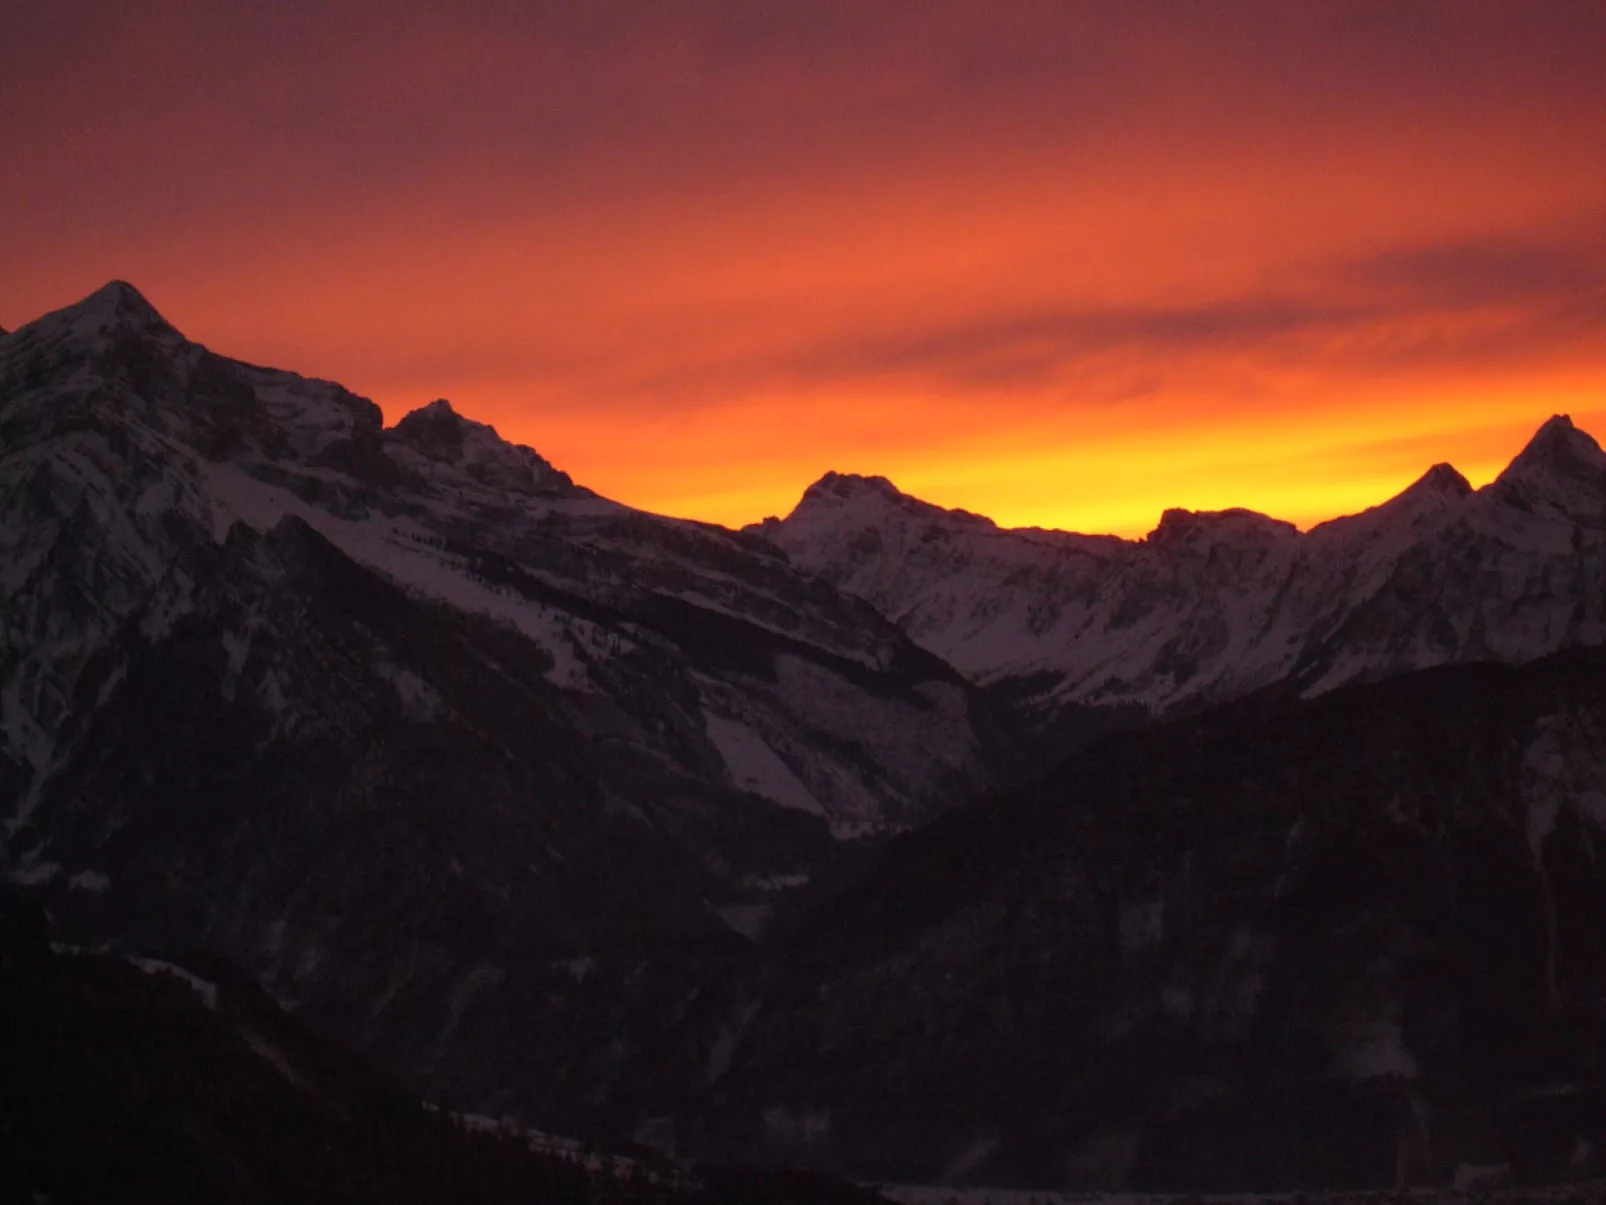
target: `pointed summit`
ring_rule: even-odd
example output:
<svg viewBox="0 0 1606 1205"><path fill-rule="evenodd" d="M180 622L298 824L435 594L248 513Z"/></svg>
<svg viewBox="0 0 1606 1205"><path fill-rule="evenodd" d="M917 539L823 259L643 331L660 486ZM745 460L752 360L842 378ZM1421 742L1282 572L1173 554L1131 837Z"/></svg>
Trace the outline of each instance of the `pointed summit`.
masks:
<svg viewBox="0 0 1606 1205"><path fill-rule="evenodd" d="M155 309L133 284L120 279L114 279L92 293L79 304L83 306L96 305L109 305L131 310L140 310L152 314L156 313Z"/></svg>
<svg viewBox="0 0 1606 1205"><path fill-rule="evenodd" d="M940 519L995 527L992 520L961 509L944 508L905 493L885 476L828 472L806 489L789 519L807 516L838 515L837 521L873 523L892 513L924 519Z"/></svg>
<svg viewBox="0 0 1606 1205"><path fill-rule="evenodd" d="M1434 465L1402 492L1364 513L1392 523L1403 520L1409 523L1428 520L1457 506L1475 492L1469 481L1449 463L1443 462Z"/></svg>
<svg viewBox="0 0 1606 1205"><path fill-rule="evenodd" d="M1418 515L1441 511L1457 504L1475 492L1469 481L1453 466L1445 461L1432 466L1418 479L1398 494L1366 513L1374 512L1380 516L1395 516L1407 513Z"/></svg>
<svg viewBox="0 0 1606 1205"><path fill-rule="evenodd" d="M171 326L148 300L130 283L120 280L112 280L70 309L83 316L99 319L104 325L145 330L156 328L171 330Z"/></svg>
<svg viewBox="0 0 1606 1205"><path fill-rule="evenodd" d="M23 327L15 334L66 335L90 339L114 333L128 333L158 337L168 342L182 340L182 336L133 285L121 280L113 280L74 304L46 315Z"/></svg>
<svg viewBox="0 0 1606 1205"><path fill-rule="evenodd" d="M396 437L430 458L455 462L462 458L465 422L457 413L448 400L441 398L407 414L395 425L394 432Z"/></svg>
<svg viewBox="0 0 1606 1205"><path fill-rule="evenodd" d="M1431 496L1437 497L1462 498L1474 492L1470 482L1452 465L1445 461L1432 466L1398 497Z"/></svg>
<svg viewBox="0 0 1606 1205"><path fill-rule="evenodd" d="M1408 487L1384 502L1353 515L1343 516L1314 526L1309 534L1319 539L1353 540L1375 547L1396 547L1398 542L1420 538L1422 533L1452 518L1462 504L1476 492L1464 476L1450 464L1442 462L1432 466Z"/></svg>
<svg viewBox="0 0 1606 1205"><path fill-rule="evenodd" d="M1581 469L1596 471L1606 470L1606 455L1592 436L1576 427L1568 415L1558 414L1546 421L1500 477L1531 475L1535 472L1569 472Z"/></svg>
<svg viewBox="0 0 1606 1205"><path fill-rule="evenodd" d="M844 501L864 497L876 497L891 500L899 499L906 496L885 476L868 476L857 474L843 474L828 470L817 482L805 489L804 498L837 499Z"/></svg>
<svg viewBox="0 0 1606 1205"><path fill-rule="evenodd" d="M551 465L533 449L504 440L493 426L460 415L448 400L441 398L407 414L387 434L428 460L458 466L481 482L520 493L556 494L577 492L569 476Z"/></svg>
<svg viewBox="0 0 1606 1205"><path fill-rule="evenodd" d="M1570 518L1597 518L1606 512L1606 454L1592 436L1574 426L1568 415L1556 415L1543 424L1518 456L1504 469L1491 488L1506 502L1528 510L1552 509Z"/></svg>

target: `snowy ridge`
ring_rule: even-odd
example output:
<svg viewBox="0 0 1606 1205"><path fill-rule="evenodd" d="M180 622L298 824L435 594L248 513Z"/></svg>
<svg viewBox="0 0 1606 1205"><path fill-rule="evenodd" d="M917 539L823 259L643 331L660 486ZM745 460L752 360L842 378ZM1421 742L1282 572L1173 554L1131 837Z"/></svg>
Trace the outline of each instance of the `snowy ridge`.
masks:
<svg viewBox="0 0 1606 1205"><path fill-rule="evenodd" d="M23 767L31 785L6 822L20 828L65 752L57 747L81 677L135 619L146 639L160 639L195 610L198 567L241 531L264 539L285 523L304 524L359 564L379 572L415 597L516 630L544 652L552 686L597 700L618 700L637 690L645 644L692 669L727 639L713 630L732 620L753 644L792 649L823 666L856 666L871 675L898 673L921 656L898 631L857 600L830 591L752 536L631 510L583 489L530 448L514 445L439 399L384 429L379 407L336 384L225 359L182 337L133 287L117 282L0 340L0 755ZM647 756L719 785L824 816L843 833L883 827L981 781L976 735L918 694L894 704L857 751L823 747L800 726L811 704L756 668L696 673L707 710L748 733L737 755L724 726L700 730L696 752L643 733ZM432 687L401 667L390 676L416 715L429 714ZM934 723L952 738L938 759L918 757ZM822 671L852 696L863 688L831 669ZM946 672L933 661L915 677Z"/></svg>
<svg viewBox="0 0 1606 1205"><path fill-rule="evenodd" d="M1046 713L1066 704L1139 705L1157 713L1287 683L1310 695L1348 682L1463 660L1525 661L1570 644L1595 644L1606 638L1606 453L1564 415L1549 420L1497 482L1475 492L1450 465L1437 465L1403 493L1378 507L1301 532L1291 525L1248 511L1166 512L1153 534L1135 541L1034 530L1006 530L968 512L944 510L903 495L885 479L828 475L809 489L791 515L752 527L803 566L871 602L920 643L982 684L1020 684Z"/></svg>

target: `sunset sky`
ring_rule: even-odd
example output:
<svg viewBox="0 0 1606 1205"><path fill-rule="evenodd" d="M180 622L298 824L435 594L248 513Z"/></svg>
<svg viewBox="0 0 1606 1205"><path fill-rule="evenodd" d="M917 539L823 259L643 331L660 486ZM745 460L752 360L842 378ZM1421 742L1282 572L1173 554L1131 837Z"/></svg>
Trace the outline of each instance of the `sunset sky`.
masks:
<svg viewBox="0 0 1606 1205"><path fill-rule="evenodd" d="M1166 507L1252 506L1304 524L1380 501L1441 459L1484 482L1556 411L1606 437L1606 1L1557 0L475 0L454 3L0 2L0 324L10 329L118 277L134 282L183 332L225 354L338 380L382 405L389 421L436 397L528 444L598 492L659 512L738 524L785 511L826 469L885 474L910 493L1007 522L1142 534Z"/></svg>

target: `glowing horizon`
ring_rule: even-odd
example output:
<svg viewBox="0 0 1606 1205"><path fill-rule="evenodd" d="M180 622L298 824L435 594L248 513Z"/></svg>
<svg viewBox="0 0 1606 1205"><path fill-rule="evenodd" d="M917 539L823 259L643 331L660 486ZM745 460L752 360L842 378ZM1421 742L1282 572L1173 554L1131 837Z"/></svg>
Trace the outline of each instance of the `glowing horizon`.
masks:
<svg viewBox="0 0 1606 1205"><path fill-rule="evenodd" d="M735 525L786 512L825 470L885 475L911 495L1018 525L1141 536L1166 508L1251 508L1304 526L1382 502L1440 460L1484 484L1553 412L1606 432L1606 156L1606 6L1336 0L1318 5L1043 2L711 0L694 8L621 0L595 6L474 0L447 10L400 4L380 19L341 5L209 6L155 0L134 19L104 0L68 0L18 13L0 49L1 142L16 170L0 201L0 323L11 329L119 277L133 282L183 332L222 354L336 380L381 404L389 423L437 396L540 453L596 492L646 510Z"/></svg>

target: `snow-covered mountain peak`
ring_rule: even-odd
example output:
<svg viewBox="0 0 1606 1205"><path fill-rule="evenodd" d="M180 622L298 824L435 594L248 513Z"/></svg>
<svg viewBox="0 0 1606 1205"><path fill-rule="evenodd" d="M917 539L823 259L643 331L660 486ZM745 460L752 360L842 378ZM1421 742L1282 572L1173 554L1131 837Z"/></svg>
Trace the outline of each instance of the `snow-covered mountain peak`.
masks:
<svg viewBox="0 0 1606 1205"><path fill-rule="evenodd" d="M828 507L837 508L898 502L907 497L887 477L850 474L829 471L805 490L796 509Z"/></svg>
<svg viewBox="0 0 1606 1205"><path fill-rule="evenodd" d="M609 742L642 799L755 796L817 813L839 834L903 824L967 792L988 770L992 738L968 719L970 687L861 600L832 591L776 554L773 544L691 522L650 515L593 495L537 454L436 400L386 429L378 406L334 383L229 359L181 337L131 288L115 284L0 341L0 735L0 826L9 823L3 795L18 773L43 784L72 736L66 729L86 667L127 644L160 641L231 594L261 590L252 607L344 564L327 604L366 574L458 634L484 635L538 708ZM409 662L413 646L382 652L378 678L416 720L438 715L441 690ZM226 675L238 675L249 633L222 634ZM294 646L302 621L285 618L277 635ZM321 724L318 707L296 714ZM225 626L247 620L217 612Z"/></svg>
<svg viewBox="0 0 1606 1205"><path fill-rule="evenodd" d="M114 279L95 291L79 304L81 308L103 308L117 314L137 318L144 321L156 320L165 322L155 308L134 285L124 280Z"/></svg>
<svg viewBox="0 0 1606 1205"><path fill-rule="evenodd" d="M807 488L794 510L784 521L791 530L814 529L844 530L879 528L891 523L907 523L911 521L933 521L995 531L994 520L960 509L948 509L925 501L903 492L886 477L838 473L831 470ZM768 521L755 527L766 534L775 531L778 521Z"/></svg>
<svg viewBox="0 0 1606 1205"><path fill-rule="evenodd" d="M1525 447L1502 474L1502 478L1530 477L1542 474L1575 474L1581 471L1593 474L1606 471L1606 454L1592 436L1576 427L1568 415L1555 415L1541 426Z"/></svg>
<svg viewBox="0 0 1606 1205"><path fill-rule="evenodd" d="M529 447L504 440L493 426L462 417L444 397L405 415L390 432L391 437L430 460L460 467L481 483L517 493L572 489L572 480Z"/></svg>
<svg viewBox="0 0 1606 1205"><path fill-rule="evenodd" d="M827 472L805 491L804 498L831 498L846 500L868 495L897 499L905 496L887 477L878 475L844 474L833 471Z"/></svg>
<svg viewBox="0 0 1606 1205"><path fill-rule="evenodd" d="M1474 492L1470 482L1452 465L1447 462L1441 462L1433 466L1397 497L1426 497L1460 499Z"/></svg>
<svg viewBox="0 0 1606 1205"><path fill-rule="evenodd" d="M1450 464L1442 462L1433 466L1407 488L1385 502L1354 515L1340 517L1312 527L1310 534L1319 545L1325 546L1334 542L1375 554L1381 546L1393 547L1417 538L1424 529L1442 524L1477 493L1464 476Z"/></svg>
<svg viewBox="0 0 1606 1205"><path fill-rule="evenodd" d="M455 410L447 399L441 398L410 412L395 425L393 432L395 437L430 458L455 462L461 459L466 422Z"/></svg>
<svg viewBox="0 0 1606 1205"><path fill-rule="evenodd" d="M156 338L164 342L179 342L183 337L135 287L121 280L113 280L74 304L45 315L14 332L20 338L31 336L48 339L66 338L99 341L118 335L133 335Z"/></svg>
<svg viewBox="0 0 1606 1205"><path fill-rule="evenodd" d="M1606 455L1595 442L1560 415L1546 424L1496 484L1477 491L1450 464L1435 465L1396 497L1363 512L1322 523L1303 535L1289 523L1248 510L1166 511L1152 534L1137 542L1048 531L1000 529L984 518L931 506L872 479L829 476L816 485L787 519L767 521L760 530L798 564L867 599L918 641L982 684L1000 684L1049 717L1062 705L1137 705L1156 711L1220 700L1285 682L1313 694L1340 684L1458 660L1525 660L1568 645L1606 641L1606 604L1599 585L1606 548Z"/></svg>
<svg viewBox="0 0 1606 1205"><path fill-rule="evenodd" d="M1151 545L1169 548L1193 547L1205 549L1218 544L1263 545L1286 539L1296 539L1299 533L1294 525L1248 509L1234 508L1218 511L1191 511L1180 507L1164 510L1159 525L1145 540Z"/></svg>
<svg viewBox="0 0 1606 1205"><path fill-rule="evenodd" d="M1493 490L1502 500L1523 509L1557 514L1570 520L1598 523L1606 519L1606 454L1592 436L1576 427L1568 415L1556 415L1546 422L1494 483Z"/></svg>

